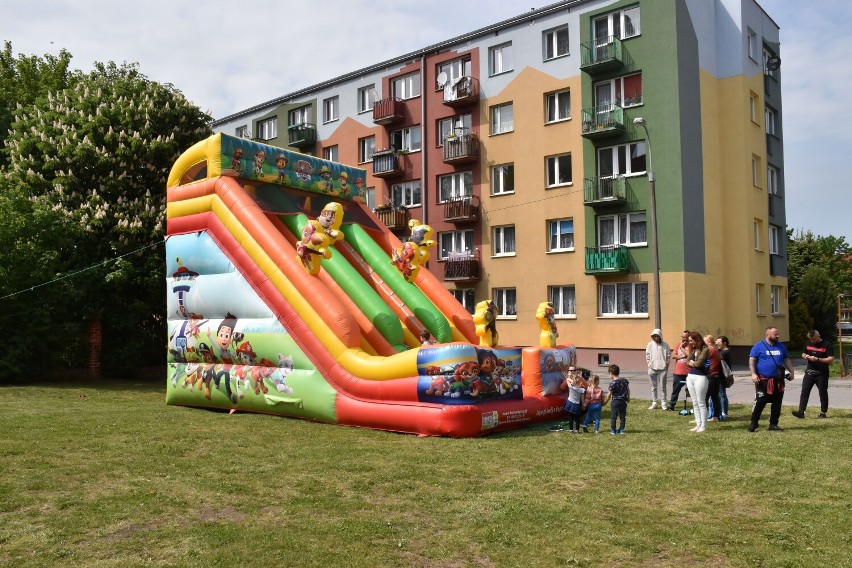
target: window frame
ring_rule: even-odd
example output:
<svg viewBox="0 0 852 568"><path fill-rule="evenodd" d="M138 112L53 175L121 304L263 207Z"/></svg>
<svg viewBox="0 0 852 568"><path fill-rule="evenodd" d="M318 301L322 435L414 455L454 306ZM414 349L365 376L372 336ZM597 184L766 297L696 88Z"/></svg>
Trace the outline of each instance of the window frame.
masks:
<svg viewBox="0 0 852 568"><path fill-rule="evenodd" d="M637 282L615 282L599 283L598 288L598 318L630 318L647 317L650 303L648 282L641 281ZM629 312L620 311L619 300L619 287L625 287L630 286L631 295ZM604 291L610 289L614 290L613 304L615 308L615 312L604 312ZM636 292L643 287L645 291L644 295L646 303L646 311L637 311L639 295Z"/></svg>
<svg viewBox="0 0 852 568"><path fill-rule="evenodd" d="M613 247L624 246L629 248L634 247L641 247L648 246L648 217L646 211L632 211L625 213L617 213L597 216L595 220L596 237L596 241L599 247ZM645 231L645 240L633 242L631 239L631 229L634 223L639 223L638 216L643 217ZM601 236L601 223L607 220L612 220L613 224L613 236L614 242L603 244ZM622 226L625 230L626 241L622 241ZM633 220L634 216L638 220Z"/></svg>
<svg viewBox="0 0 852 568"><path fill-rule="evenodd" d="M555 319L576 319L576 285L550 285L548 288L548 297L553 306L554 312ZM565 294L569 290L571 298L567 301L569 305L574 309L567 312L563 311L566 302ZM557 291L559 296L557 299Z"/></svg>
<svg viewBox="0 0 852 568"><path fill-rule="evenodd" d="M597 99L598 92L598 88L605 85L609 85L610 94L607 109L611 111L614 104L623 108L631 108L644 105L644 84L642 78L642 72L640 71L605 80L595 81L592 88L592 93L595 100L595 106L602 106ZM637 97L627 97L626 89L631 87L625 83L630 79L638 76L639 80L640 93L638 93L638 101L634 101ZM628 99L630 99L630 103L628 105Z"/></svg>
<svg viewBox="0 0 852 568"><path fill-rule="evenodd" d="M453 199L458 199L466 197L471 197L473 194L473 171L469 170L468 171L456 172L440 175L437 177L438 199L439 204L445 203ZM450 194L446 195L444 192L444 180L451 180Z"/></svg>
<svg viewBox="0 0 852 568"><path fill-rule="evenodd" d="M515 193L514 173L514 163L501 164L491 167L491 196L497 196L513 194ZM503 188L507 185L506 180L510 179L511 189L501 189L500 191L495 191L495 189L498 185ZM511 176L507 175L507 170L511 170ZM500 180L499 184L496 180Z"/></svg>
<svg viewBox="0 0 852 568"><path fill-rule="evenodd" d="M569 25L566 24L542 31L542 60L545 62L569 56L570 54L570 34ZM559 52L560 45L559 36L560 32L564 32L565 36L564 45L564 53ZM553 54L548 56L549 52Z"/></svg>
<svg viewBox="0 0 852 568"><path fill-rule="evenodd" d="M763 252L761 239L762 229L762 221L759 219L754 219L753 223L754 229L754 250L758 252Z"/></svg>
<svg viewBox="0 0 852 568"><path fill-rule="evenodd" d="M514 71L512 56L512 40L501 44L490 47L488 53L489 76L492 77ZM504 52L508 53L508 57L504 57ZM503 64L507 58L509 63Z"/></svg>
<svg viewBox="0 0 852 568"><path fill-rule="evenodd" d="M574 228L574 221L573 217L560 218L547 220L547 246L546 251L548 254L555 253L575 252L576 240L576 234ZM570 246L564 247L561 246L561 237L564 235L570 235ZM570 231L563 231L562 223L570 224Z"/></svg>
<svg viewBox="0 0 852 568"><path fill-rule="evenodd" d="M420 70L396 77L390 80L391 90L391 95L395 98L403 100L413 99L421 96L420 79Z"/></svg>
<svg viewBox="0 0 852 568"><path fill-rule="evenodd" d="M571 100L570 93L570 89L564 89L562 90L545 93L545 124L553 124L570 120L572 117L570 105ZM560 100L563 95L567 97L566 116L558 116L560 108ZM555 118L551 119L551 109L556 109Z"/></svg>
<svg viewBox="0 0 852 568"><path fill-rule="evenodd" d="M331 145L333 146L323 147L323 159L334 162L339 162L339 145Z"/></svg>
<svg viewBox="0 0 852 568"><path fill-rule="evenodd" d="M747 28L747 55L752 61L757 62L757 36L755 31L748 27Z"/></svg>
<svg viewBox="0 0 852 568"><path fill-rule="evenodd" d="M473 256L474 252L474 232L472 229L441 231L438 236L439 260L447 260L454 254L468 255ZM450 240L450 247L446 249L445 244L448 237Z"/></svg>
<svg viewBox="0 0 852 568"><path fill-rule="evenodd" d="M517 320L517 291L515 287L498 287L492 289L492 301L499 307L499 314L496 319ZM508 296L512 296L512 302L508 301ZM512 307L511 313L509 313L508 305Z"/></svg>
<svg viewBox="0 0 852 568"><path fill-rule="evenodd" d="M245 124L235 128L235 132L234 136L238 138L250 138L250 130L249 125Z"/></svg>
<svg viewBox="0 0 852 568"><path fill-rule="evenodd" d="M570 186L573 185L573 170L572 155L570 151L565 153L558 154L545 157L545 189L550 189ZM561 177L560 158L568 157L569 182L558 181ZM554 167L552 169L550 164L553 163ZM553 171L553 176L550 175Z"/></svg>
<svg viewBox="0 0 852 568"><path fill-rule="evenodd" d="M592 30L591 33L592 39L597 41L613 37L623 41L641 35L641 14L639 5L629 7L593 17L591 21ZM631 21L635 21L634 29L635 33L628 35L626 33L627 28L625 16L629 16L635 13L636 17ZM607 36L596 36L596 23L606 20L607 28Z"/></svg>
<svg viewBox="0 0 852 568"><path fill-rule="evenodd" d="M596 154L596 169L597 177L601 179L613 179L620 176L629 177L641 176L647 174L647 145L644 139L611 146L606 146L598 148ZM632 156L634 146L638 151L640 144L643 151L645 169L641 170L633 171L633 160ZM601 165L606 161L601 159L602 155L609 150L613 172L605 176L601 171ZM626 171L621 171L622 164Z"/></svg>
<svg viewBox="0 0 852 568"><path fill-rule="evenodd" d="M767 193L771 195L779 195L778 181L779 177L779 169L769 164L767 167Z"/></svg>
<svg viewBox="0 0 852 568"><path fill-rule="evenodd" d="M458 288L456 289L451 289L450 292L457 301L471 314L475 314L476 297L474 288Z"/></svg>
<svg viewBox="0 0 852 568"><path fill-rule="evenodd" d="M437 147L443 147L446 138L449 133L454 131L459 128L466 129L469 133L472 128L472 113L466 113L459 115L455 115L443 118L438 120L436 125ZM459 120L461 123L461 127L458 126Z"/></svg>
<svg viewBox="0 0 852 568"><path fill-rule="evenodd" d="M514 119L513 102L512 101L491 106L489 110L490 120L490 134L493 136L510 133L514 131ZM495 128L504 125L502 118L502 116L507 108L510 115L510 121L506 122L509 126L504 130Z"/></svg>
<svg viewBox="0 0 852 568"><path fill-rule="evenodd" d="M333 96L323 100L323 124L327 124L329 123L339 121L339 96Z"/></svg>
<svg viewBox="0 0 852 568"><path fill-rule="evenodd" d="M768 248L769 254L776 255L780 255L780 228L776 225L770 223L768 226Z"/></svg>
<svg viewBox="0 0 852 568"><path fill-rule="evenodd" d="M493 226L492 229L492 258L507 257L511 257L516 256L517 252L516 230L514 224Z"/></svg>
<svg viewBox="0 0 852 568"><path fill-rule="evenodd" d="M392 184L390 188L390 196L391 204L398 208L403 209L418 207L422 206L422 186L420 178L415 180L409 180ZM401 199L395 199L397 193Z"/></svg>
<svg viewBox="0 0 852 568"><path fill-rule="evenodd" d="M765 315L762 310L762 297L764 289L764 285L761 283L755 283L756 316L763 316Z"/></svg>
<svg viewBox="0 0 852 568"><path fill-rule="evenodd" d="M411 152L420 152L422 147L421 126L417 124L392 131L389 136L389 141L396 151ZM416 136L417 148L411 146L414 139L413 133L416 132ZM395 139L398 135L401 143L398 148L395 143Z"/></svg>
<svg viewBox="0 0 852 568"><path fill-rule="evenodd" d="M372 156L376 149L376 135L364 137L359 139L359 163L366 163L372 161ZM371 145L368 141L372 141ZM372 151L369 150L371 146Z"/></svg>
<svg viewBox="0 0 852 568"><path fill-rule="evenodd" d="M781 286L775 285L770 285L770 310L772 315L781 315Z"/></svg>
<svg viewBox="0 0 852 568"><path fill-rule="evenodd" d="M257 140L268 141L277 138L278 117L276 116L256 121L257 130Z"/></svg>
<svg viewBox="0 0 852 568"><path fill-rule="evenodd" d="M777 137L776 133L777 129L777 115L776 111L767 105L765 108L764 116L765 122L765 133L774 137Z"/></svg>
<svg viewBox="0 0 852 568"><path fill-rule="evenodd" d="M470 55L463 55L465 56L455 58L451 60L445 61L436 65L436 91L440 91L446 86L450 86L462 78L472 76L472 60ZM437 77L443 72L447 74L447 82L443 85L437 84Z"/></svg>
<svg viewBox="0 0 852 568"><path fill-rule="evenodd" d="M357 114L360 114L372 111L378 96L375 88L375 84L372 84L359 88L357 92L358 105Z"/></svg>
<svg viewBox="0 0 852 568"><path fill-rule="evenodd" d="M312 109L311 105L305 105L298 108L292 109L288 111L288 127L306 124L310 124L312 119ZM298 119L300 120L293 120Z"/></svg>

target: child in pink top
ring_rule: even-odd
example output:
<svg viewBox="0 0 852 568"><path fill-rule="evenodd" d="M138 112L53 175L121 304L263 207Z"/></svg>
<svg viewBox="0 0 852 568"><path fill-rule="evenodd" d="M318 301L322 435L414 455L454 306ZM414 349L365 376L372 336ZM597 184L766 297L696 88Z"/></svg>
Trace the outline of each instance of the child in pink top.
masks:
<svg viewBox="0 0 852 568"><path fill-rule="evenodd" d="M601 410L603 406L604 398L603 390L599 386L599 377L595 375L589 380L589 385L584 394L583 403L586 409L586 413L582 425L583 432L588 432L587 426L593 418L595 425L595 434L599 432Z"/></svg>

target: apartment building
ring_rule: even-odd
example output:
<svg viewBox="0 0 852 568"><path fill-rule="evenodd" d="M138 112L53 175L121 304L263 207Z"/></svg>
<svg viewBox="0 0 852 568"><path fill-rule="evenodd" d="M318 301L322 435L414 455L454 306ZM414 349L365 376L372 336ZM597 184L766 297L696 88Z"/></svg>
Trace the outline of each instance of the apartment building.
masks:
<svg viewBox="0 0 852 568"><path fill-rule="evenodd" d="M369 207L404 240L409 218L430 224L438 243L428 267L469 310L488 297L500 306L500 343L522 346L537 343L536 309L541 301L553 301L561 340L577 345L581 365L593 367L615 361L634 369L644 364L643 352L659 311L665 338L674 343L684 328L728 336L734 349L746 350L772 324L788 335L784 181L779 27L755 0L565 0L280 97L216 120L213 130L250 138L367 169L367 179L355 183ZM654 286L655 265L659 267L659 291Z"/></svg>

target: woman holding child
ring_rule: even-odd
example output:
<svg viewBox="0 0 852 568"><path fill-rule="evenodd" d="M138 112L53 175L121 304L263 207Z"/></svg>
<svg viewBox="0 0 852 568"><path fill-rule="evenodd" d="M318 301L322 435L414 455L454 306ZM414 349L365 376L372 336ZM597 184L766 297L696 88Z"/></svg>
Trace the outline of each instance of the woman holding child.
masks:
<svg viewBox="0 0 852 568"><path fill-rule="evenodd" d="M687 363L689 370L687 377L687 387L695 409L696 425L691 431L698 432L706 432L707 418L707 410L706 397L708 389L707 365L709 354L708 348L703 338L699 332L691 331L688 342L691 350Z"/></svg>

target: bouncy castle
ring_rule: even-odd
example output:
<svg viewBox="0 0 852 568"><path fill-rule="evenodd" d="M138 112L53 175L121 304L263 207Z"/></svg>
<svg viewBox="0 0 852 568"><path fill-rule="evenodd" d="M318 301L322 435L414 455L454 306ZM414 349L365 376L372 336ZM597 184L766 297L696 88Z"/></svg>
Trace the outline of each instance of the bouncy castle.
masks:
<svg viewBox="0 0 852 568"><path fill-rule="evenodd" d="M167 404L254 412L423 435L469 437L563 417L564 396L560 389L565 370L576 358L572 344L557 345L552 315L544 301L536 316L543 331L533 347L499 346L495 304L484 299L470 315L428 269L419 269L429 258L431 228L412 220L410 237L403 243L367 208L359 194L366 178L366 171L240 138L216 134L190 148L176 160L168 179L167 201L166 282L168 302L168 353ZM428 330L437 343L424 343L420 335Z"/></svg>

